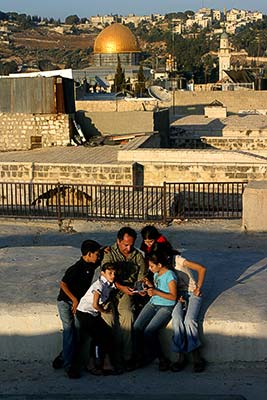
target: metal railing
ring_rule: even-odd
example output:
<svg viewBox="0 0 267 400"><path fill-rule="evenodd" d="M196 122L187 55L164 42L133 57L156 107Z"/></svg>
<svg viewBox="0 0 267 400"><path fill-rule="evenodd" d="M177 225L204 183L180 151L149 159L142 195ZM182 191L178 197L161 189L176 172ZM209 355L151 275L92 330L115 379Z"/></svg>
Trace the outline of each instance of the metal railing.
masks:
<svg viewBox="0 0 267 400"><path fill-rule="evenodd" d="M27 183L5 182L0 184L0 217L40 218L61 220L68 218L92 220L158 221L165 222L176 219L216 218L240 218L242 214L242 195L246 182L196 183L165 183L161 186L99 185L92 185L53 183Z"/></svg>

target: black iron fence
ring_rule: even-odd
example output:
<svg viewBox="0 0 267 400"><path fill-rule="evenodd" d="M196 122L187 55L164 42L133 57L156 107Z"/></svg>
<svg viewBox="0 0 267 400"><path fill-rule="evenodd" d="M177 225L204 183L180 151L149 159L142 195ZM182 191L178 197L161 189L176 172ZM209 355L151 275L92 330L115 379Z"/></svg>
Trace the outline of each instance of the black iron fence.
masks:
<svg viewBox="0 0 267 400"><path fill-rule="evenodd" d="M200 183L165 183L161 186L100 185L92 185L53 183L6 183L0 183L0 217L40 218L61 220L68 218L92 220L102 220L149 221L165 222L175 219L218 218L240 218L242 214L242 194L246 183L242 182Z"/></svg>

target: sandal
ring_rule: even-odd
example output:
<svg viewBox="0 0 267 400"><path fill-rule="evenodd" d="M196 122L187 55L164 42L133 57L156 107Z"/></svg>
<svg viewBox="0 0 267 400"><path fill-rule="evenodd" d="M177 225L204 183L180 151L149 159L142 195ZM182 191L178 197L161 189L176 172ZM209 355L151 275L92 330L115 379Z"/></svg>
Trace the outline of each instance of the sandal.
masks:
<svg viewBox="0 0 267 400"><path fill-rule="evenodd" d="M170 369L173 372L179 372L183 370L185 368L186 364L185 362L182 363L178 361L173 363L172 362Z"/></svg>
<svg viewBox="0 0 267 400"><path fill-rule="evenodd" d="M173 372L179 372L183 370L185 368L186 364L186 360L184 354L180 353L179 354L177 361L172 363L170 369Z"/></svg>
<svg viewBox="0 0 267 400"><path fill-rule="evenodd" d="M193 370L195 373L199 373L204 371L206 366L206 360L204 358L200 358L198 361L193 364Z"/></svg>
<svg viewBox="0 0 267 400"><path fill-rule="evenodd" d="M104 371L103 370L96 367L94 367L90 369L87 369L88 372L93 375L98 376L104 375Z"/></svg>
<svg viewBox="0 0 267 400"><path fill-rule="evenodd" d="M102 369L102 373L104 376L115 375L116 375L116 371L113 369Z"/></svg>

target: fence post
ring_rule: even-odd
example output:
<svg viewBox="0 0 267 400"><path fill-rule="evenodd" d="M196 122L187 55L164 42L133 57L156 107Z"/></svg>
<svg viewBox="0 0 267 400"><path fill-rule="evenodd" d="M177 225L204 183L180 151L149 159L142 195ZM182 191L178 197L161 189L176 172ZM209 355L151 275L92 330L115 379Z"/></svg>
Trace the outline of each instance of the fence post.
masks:
<svg viewBox="0 0 267 400"><path fill-rule="evenodd" d="M61 209L60 200L60 182L58 182L57 185L57 190L56 203L57 217L58 221L59 231L61 231L62 227Z"/></svg>
<svg viewBox="0 0 267 400"><path fill-rule="evenodd" d="M166 196L167 192L167 187L166 182L163 182L163 223L166 224L167 224L167 200Z"/></svg>

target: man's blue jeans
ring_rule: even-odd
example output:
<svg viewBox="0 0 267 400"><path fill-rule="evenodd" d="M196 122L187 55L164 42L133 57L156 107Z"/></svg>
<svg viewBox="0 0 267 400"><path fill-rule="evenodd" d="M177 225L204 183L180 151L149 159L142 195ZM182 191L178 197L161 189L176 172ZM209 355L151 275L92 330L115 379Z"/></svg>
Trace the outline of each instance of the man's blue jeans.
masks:
<svg viewBox="0 0 267 400"><path fill-rule="evenodd" d="M64 369L67 370L70 368L74 352L78 334L79 328L79 323L77 318L73 315L72 310L72 302L58 301L57 304L63 328L63 351Z"/></svg>
<svg viewBox="0 0 267 400"><path fill-rule="evenodd" d="M193 293L183 292L181 294L186 301L186 303L178 302L174 308L172 314L172 323L174 332L173 337L172 351L177 352L190 352L202 345L199 339L198 324L199 314L202 302L202 297L195 296Z"/></svg>
<svg viewBox="0 0 267 400"><path fill-rule="evenodd" d="M156 357L160 358L163 357L163 353L161 347L158 335L160 329L166 326L171 319L172 311L174 306L166 306L154 305L149 302L144 307L141 311L137 319L134 324L133 328L134 340L134 346L135 354L137 354L144 349L144 354L145 358L149 361Z"/></svg>

